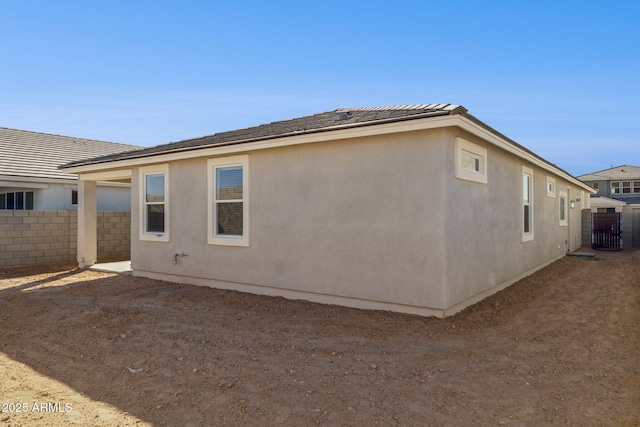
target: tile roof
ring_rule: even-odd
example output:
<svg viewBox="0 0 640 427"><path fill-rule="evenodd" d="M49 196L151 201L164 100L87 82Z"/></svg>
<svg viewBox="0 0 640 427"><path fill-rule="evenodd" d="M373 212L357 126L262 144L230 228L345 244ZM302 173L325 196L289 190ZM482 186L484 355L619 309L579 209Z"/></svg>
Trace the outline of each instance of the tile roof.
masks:
<svg viewBox="0 0 640 427"><path fill-rule="evenodd" d="M377 124L428 117L465 113L467 110L462 106L450 104L421 104L384 107L362 108L342 108L335 110L297 118L279 121L247 128L218 133L210 135L156 146L133 152L108 155L84 161L73 161L62 166L69 167L144 157L164 153L251 142L282 137Z"/></svg>
<svg viewBox="0 0 640 427"><path fill-rule="evenodd" d="M625 180L636 179L640 179L640 167L625 165L612 168L592 173L579 176L577 178L582 181Z"/></svg>
<svg viewBox="0 0 640 427"><path fill-rule="evenodd" d="M501 138L521 152L529 155L547 165L554 171L563 173L574 179L570 174L496 130L467 112L467 109L460 105L440 103L436 104L402 105L396 106L361 108L342 108L322 113L255 126L156 146L131 152L119 153L83 160L75 161L59 166L64 169L78 167L107 164L113 162L141 159L158 155L168 154L270 140L281 138L398 122L437 117L459 115Z"/></svg>
<svg viewBox="0 0 640 427"><path fill-rule="evenodd" d="M120 152L141 149L137 146L48 134L0 127L0 180L7 177L23 177L53 179L76 179L78 175L65 173L58 169L58 166L64 163Z"/></svg>
<svg viewBox="0 0 640 427"><path fill-rule="evenodd" d="M622 206L626 205L626 202L606 197L598 196L591 196L590 201L591 206L596 208L601 207L609 207Z"/></svg>

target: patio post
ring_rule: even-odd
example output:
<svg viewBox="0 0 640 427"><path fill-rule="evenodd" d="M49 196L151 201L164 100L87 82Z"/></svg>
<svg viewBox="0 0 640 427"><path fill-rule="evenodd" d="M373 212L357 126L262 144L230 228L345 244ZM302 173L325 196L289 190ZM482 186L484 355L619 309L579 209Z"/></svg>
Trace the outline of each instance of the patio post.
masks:
<svg viewBox="0 0 640 427"><path fill-rule="evenodd" d="M80 175L78 183L78 238L77 259L80 268L85 268L94 265L97 261L97 198L96 194L97 182L95 181L83 180Z"/></svg>

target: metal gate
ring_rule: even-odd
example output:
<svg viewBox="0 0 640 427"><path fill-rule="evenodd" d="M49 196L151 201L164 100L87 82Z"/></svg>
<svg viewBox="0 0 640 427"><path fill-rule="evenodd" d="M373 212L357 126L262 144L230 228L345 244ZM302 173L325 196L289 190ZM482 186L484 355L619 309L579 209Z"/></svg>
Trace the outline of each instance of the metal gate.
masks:
<svg viewBox="0 0 640 427"><path fill-rule="evenodd" d="M607 212L609 213L592 213L592 248L604 250L622 250L622 238L621 213Z"/></svg>

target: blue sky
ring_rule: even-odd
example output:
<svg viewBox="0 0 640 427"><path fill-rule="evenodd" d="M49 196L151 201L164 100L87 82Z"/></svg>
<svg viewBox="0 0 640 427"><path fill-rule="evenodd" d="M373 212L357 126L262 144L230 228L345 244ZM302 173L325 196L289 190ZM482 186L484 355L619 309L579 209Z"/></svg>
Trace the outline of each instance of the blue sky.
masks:
<svg viewBox="0 0 640 427"><path fill-rule="evenodd" d="M0 126L148 146L340 108L440 102L460 104L481 120L576 176L622 164L640 164L640 1L552 1L520 2L496 0L425 1L224 1L88 1L0 0Z"/></svg>

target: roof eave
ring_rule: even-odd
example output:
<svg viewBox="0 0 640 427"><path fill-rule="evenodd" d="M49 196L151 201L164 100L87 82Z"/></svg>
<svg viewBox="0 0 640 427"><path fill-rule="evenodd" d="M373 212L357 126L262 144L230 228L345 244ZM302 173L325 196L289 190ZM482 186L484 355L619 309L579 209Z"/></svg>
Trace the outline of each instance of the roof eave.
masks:
<svg viewBox="0 0 640 427"><path fill-rule="evenodd" d="M158 163L204 156L218 156L278 147L342 139L448 127L459 127L529 162L566 179L590 193L596 193L593 189L570 174L512 140L463 110L452 112L438 112L437 114L415 115L388 120L337 126L315 130L303 131L274 136L234 141L204 146L192 147L143 155L110 161L101 161L77 165L69 164L59 167L69 173L86 173Z"/></svg>
<svg viewBox="0 0 640 427"><path fill-rule="evenodd" d="M196 146L178 148L159 151L155 151L138 150L142 152L137 154L134 152L123 153L124 158L118 158L108 159L109 156L99 157L66 163L58 167L62 170L69 169L80 166L109 163L132 159L139 159L157 156L161 155L209 149L212 148L254 143L255 142L266 141L303 135L310 135L346 129L351 129L420 119L425 118L444 116L448 116L468 111L463 107L459 106L454 106L456 107L445 111L437 111L365 122L352 123L321 128L296 131L281 134L229 141L220 143L196 145ZM196 138L203 139L207 137Z"/></svg>

